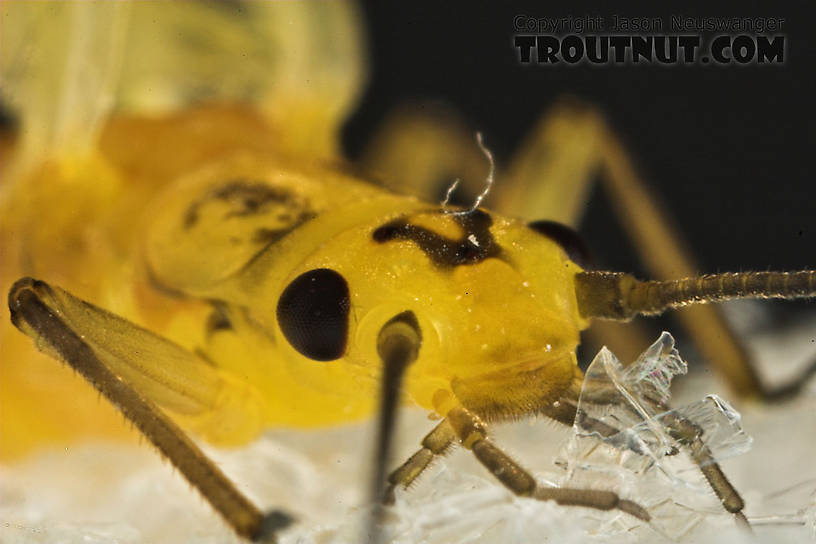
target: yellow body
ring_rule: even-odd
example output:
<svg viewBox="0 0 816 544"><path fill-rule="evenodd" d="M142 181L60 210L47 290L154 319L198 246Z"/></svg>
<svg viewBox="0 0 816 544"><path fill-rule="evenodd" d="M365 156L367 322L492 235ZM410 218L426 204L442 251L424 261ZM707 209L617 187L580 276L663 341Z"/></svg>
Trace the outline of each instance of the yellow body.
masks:
<svg viewBox="0 0 816 544"><path fill-rule="evenodd" d="M480 166L485 166L468 130L453 119L408 109L389 120L354 169L339 155L339 127L356 100L365 68L353 5L340 2L128 2L36 3L5 1L0 52L4 97L20 122L18 130L0 123L0 245L0 290L10 294L0 316L0 461L5 462L34 450L95 437L136 437L110 404L101 402L94 387L154 444L241 536L253 539L286 523L285 512L261 513L187 437L186 429L214 444L241 446L271 427L313 428L371 417L380 402L386 429L393 397L381 394L384 365L391 372L410 359L400 398L444 419L422 441L421 449L389 476L389 488L408 485L455 442L462 444L516 495L606 510L614 508L649 521L645 507L605 490L543 487L488 438L487 422L542 413L569 426L577 412L584 379L575 359L580 333L594 316L621 319L678 306L739 296L813 296L816 271L775 274L776 290L759 275L694 278L677 282L640 282L623 273L585 273L573 259L570 229L548 223L527 223L536 214L574 224L597 165L603 165L627 213L643 232L659 234L639 245L672 265L685 262L599 115L580 107L560 105L497 178L510 189L493 200L498 209L521 217L443 205L388 191L384 187L433 196L435 184L463 171L464 193L482 191ZM727 510L740 515L744 503L712 459L694 457ZM749 365L739 355L723 366L741 368L747 390L759 390ZM674 438L692 449L703 445L695 426L690 434ZM324 334L333 342L327 352L303 347ZM389 450L382 441L375 481L383 475ZM719 327L691 318L719 344ZM491 184L496 166L478 138L489 163ZM90 384L51 358L65 361Z"/></svg>
<svg viewBox="0 0 816 544"><path fill-rule="evenodd" d="M204 168L158 198L145 247L147 266L158 285L197 298L219 301L220 313L226 315L233 328L211 331L203 347L208 359L254 386L264 401L264 425L311 425L341 422L369 414L376 401L381 361L376 352L377 333L392 316L409 309L417 315L424 338L419 357L409 371L406 393L413 402L431 410L434 391L452 390L464 404L486 415L520 414L536 400L557 398L571 384L577 372L574 353L583 323L577 313L572 277L580 270L556 243L515 220L493 215L490 231L503 254L472 264L440 267L411 240L373 241L374 230L398 217L454 240L468 237L457 216L411 198L394 195L334 170L239 154L231 160ZM347 350L340 359L326 362L312 360L298 353L281 334L274 312L283 289L300 274L320 267L335 270L348 281L351 300ZM183 219L192 202L201 202L235 179L287 192L297 207L287 206L284 216L293 220L305 211L311 218L270 244L257 237L258 229L280 228L281 208L273 204L248 216L234 215L244 202L213 199L198 208L195 227L186 229Z"/></svg>
<svg viewBox="0 0 816 544"><path fill-rule="evenodd" d="M352 420L372 413L381 363L376 353L376 333L389 318L409 308L418 316L425 340L405 386L406 399L430 410L436 390L452 390L465 405L490 418L527 413L530 406L553 400L579 376L574 354L583 323L577 312L571 277L580 270L555 243L517 221L494 215L489 231L502 254L474 264L440 267L410 240L373 241L373 230L399 217L452 240L468 237L456 215L441 213L438 206L386 192L350 173L336 154L337 127L356 96L364 65L352 6L345 4L259 3L232 20L212 6L195 3L74 4L10 2L4 16L3 67L7 91L24 127L15 140L3 138L2 290L22 275L34 275L146 328L196 354L202 367L189 367L162 360L139 361L137 371L116 367L144 393L214 442L239 444L271 425L312 426ZM78 378L41 353L11 325L3 307L0 376L1 457L7 459L48 444L69 442L87 436L129 434L120 417ZM347 349L340 360L319 363L300 355L281 335L274 312L280 293L294 277L313 268L332 268L347 280L352 301ZM240 192L221 199L212 196L236 180L290 193L287 203L229 215L246 204ZM193 41L173 41L179 33L199 33L213 19L213 50L191 49ZM196 407L165 389L166 369L185 394L213 395ZM105 346L107 325L82 317L76 325ZM80 58L114 79L95 79L72 73ZM294 56L285 45L309 32L309 50ZM215 100L191 107L183 105L204 86ZM216 315L229 320L229 329L209 326ZM230 70L228 81L213 78L217 69ZM125 334L116 342L138 354ZM194 229L183 226L195 214ZM41 26L45 9L50 27Z"/></svg>
<svg viewBox="0 0 816 544"><path fill-rule="evenodd" d="M139 126L134 120L115 120L102 132L101 153L84 160L49 161L25 182L25 206L14 206L4 218L5 249L38 256L32 271L197 352L217 366L225 380L246 392L242 402L234 394L214 409L222 414L188 419L188 425L214 442L238 444L273 425L314 426L353 420L370 414L376 403L380 361L375 351L379 327L400 311L413 310L425 335L419 359L411 368L405 390L409 400L431 410L435 391L452 390L467 407L492 418L526 413L529 406L556 399L576 378L575 351L582 322L577 313L572 277L580 270L556 243L528 228L523 222L493 215L489 231L503 254L477 263L441 268L410 239L378 243L371 238L375 229L399 216L452 240L467 238L457 214L443 213L438 206L390 193L318 161L275 154L275 140L262 121L238 108L208 107ZM274 312L281 292L294 277L314 268L332 268L348 280L352 303L347 351L340 360L315 362L296 352L281 335ZM16 395L38 374L30 341L4 324L4 401L10 418L27 403L14 404ZM290 194L284 206L273 204L247 216L234 213L246 204L240 195L224 200L211 196L235 181ZM6 451L36 439L43 426L4 421ZM76 392L57 382L50 400L76 405ZM206 331L214 309L230 318L232 329ZM102 194L73 195L73 186L87 179L98 181ZM30 209L65 210L43 223ZM192 161L178 159L168 142L180 141ZM292 228L271 244L257 233ZM156 382L139 382L145 396L159 395ZM154 157L155 170L131 157L132 153ZM6 266L4 280L10 283L22 271ZM42 374L53 375L56 364L46 357ZM186 128L209 124L214 129L191 134ZM197 222L187 229L184 222L194 208ZM233 141L219 141L225 133L241 135ZM158 401L172 412L176 405ZM166 187L152 195L160 181ZM61 206L69 197L74 207ZM134 153L133 140L142 144Z"/></svg>
<svg viewBox="0 0 816 544"><path fill-rule="evenodd" d="M466 407L491 418L527 413L530 406L557 399L578 375L574 354L583 321L578 317L572 278L580 270L556 243L527 227L523 222L493 215L489 231L502 254L471 264L439 266L410 239L376 243L371 234L382 225L399 217L454 241L469 236L456 215L409 197L395 195L316 161L295 160L240 145L180 177L139 209L119 210L110 220L134 217L142 236L132 239L133 262L123 261L125 283L116 294L121 303L114 310L199 353L218 368L224 379L243 388L243 402L231 396L213 410L224 412L188 421L189 426L218 443L241 443L271 425L312 426L348 421L369 415L376 404L381 362L376 352L376 337L383 324L396 314L411 309L419 319L424 338L419 358L411 367L405 389L408 400L433 410L432 396L439 390L452 390ZM339 360L313 361L294 350L280 333L275 314L278 298L290 281L302 273L317 268L331 268L347 280L352 301L346 353ZM286 203L268 203L247 214L239 213L261 188L288 194ZM160 384L135 377L141 391L173 411L173 402L162 401ZM109 175L127 185L126 171L103 156ZM243 187L248 193L228 199L213 197L225 186ZM213 313L229 318L230 328L207 327ZM264 231L286 230L286 234L271 243L257 234ZM191 114L205 120L224 111L205 109ZM100 284L116 288L110 275ZM186 137L184 145L193 150L197 143ZM105 332L103 322L87 333ZM241 418L241 424L225 422L225 417ZM148 361L158 367L172 361ZM196 224L188 226L193 209ZM109 263L96 264L110 270Z"/></svg>

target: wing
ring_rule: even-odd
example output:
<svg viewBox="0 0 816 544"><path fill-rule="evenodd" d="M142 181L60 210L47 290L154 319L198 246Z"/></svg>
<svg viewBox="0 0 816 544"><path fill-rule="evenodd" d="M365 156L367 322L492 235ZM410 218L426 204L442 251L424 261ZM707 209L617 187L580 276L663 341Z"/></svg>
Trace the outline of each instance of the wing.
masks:
<svg viewBox="0 0 816 544"><path fill-rule="evenodd" d="M287 149L311 156L335 155L337 151L337 131L348 112L356 103L365 75L366 67L355 7L349 2L135 2L132 6L132 19L117 97L120 109L142 113L172 111L193 103L244 103L261 110L283 135Z"/></svg>
<svg viewBox="0 0 816 544"><path fill-rule="evenodd" d="M355 7L349 2L97 2L29 2L12 0L4 3L0 58L4 98L26 125L24 151L30 155L52 154L54 150L75 154L92 150L102 125L112 111L157 115L169 113L196 103L246 103L262 110L285 135L291 148L313 155L336 153L337 129L356 102L367 70Z"/></svg>
<svg viewBox="0 0 816 544"><path fill-rule="evenodd" d="M252 386L238 380L176 344L113 314L77 298L64 290L30 278L24 278L15 283L9 294L9 307L13 324L33 340L38 349L69 364L107 397L105 380L122 379L141 396L179 417L191 428L215 443L244 443L264 429L264 401ZM119 408L127 413L127 406ZM102 364L94 367L96 361ZM113 378L106 378L108 372Z"/></svg>
<svg viewBox="0 0 816 544"><path fill-rule="evenodd" d="M18 156L27 166L55 151L71 154L85 153L93 147L95 138L114 103L114 96L122 63L130 6L126 3L23 2L11 1L3 4L3 31L0 37L0 71L2 75L4 100L22 121L25 128Z"/></svg>

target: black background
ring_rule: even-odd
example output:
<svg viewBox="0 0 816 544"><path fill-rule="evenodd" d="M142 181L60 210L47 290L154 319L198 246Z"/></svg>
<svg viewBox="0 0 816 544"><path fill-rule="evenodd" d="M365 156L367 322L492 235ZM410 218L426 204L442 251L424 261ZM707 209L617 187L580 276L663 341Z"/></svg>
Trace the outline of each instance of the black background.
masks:
<svg viewBox="0 0 816 544"><path fill-rule="evenodd" d="M437 100L453 105L475 129L483 131L499 161L506 158L547 107L563 95L573 95L599 106L632 154L641 173L661 197L698 259L703 272L802 268L816 266L816 225L813 218L814 67L813 20L806 12L776 3L760 8L747 5L723 9L700 3L677 8L656 8L649 4L597 8L587 3L545 4L393 2L369 2L364 5L372 75L359 110L347 123L343 141L350 156L359 153L372 130L391 109L405 100ZM513 44L513 17L519 13L536 17L602 15L610 25L612 15L662 16L666 34L670 15L785 18L781 32L787 37L785 65L718 66L713 64L661 66L635 65L572 66L522 65ZM581 230L603 266L643 274L601 195L595 191Z"/></svg>

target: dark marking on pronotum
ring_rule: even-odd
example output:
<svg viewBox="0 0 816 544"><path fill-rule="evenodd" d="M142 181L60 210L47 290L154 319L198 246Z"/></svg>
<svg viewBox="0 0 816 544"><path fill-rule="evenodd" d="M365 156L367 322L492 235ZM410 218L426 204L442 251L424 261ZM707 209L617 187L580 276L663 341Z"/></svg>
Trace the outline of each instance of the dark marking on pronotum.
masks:
<svg viewBox="0 0 816 544"><path fill-rule="evenodd" d="M304 211L286 227L277 229L265 228L258 228L254 233L252 239L254 243L264 244L268 245L277 242L285 236L316 216L316 214L308 211Z"/></svg>
<svg viewBox="0 0 816 544"><path fill-rule="evenodd" d="M448 268L463 265L476 264L492 257L499 257L502 251L490 232L492 219L487 212L478 209L468 213L448 215L462 226L464 233L460 239L454 241L426 228L412 224L408 218L398 218L377 228L371 236L376 243L383 243L397 239L412 241L430 258L435 265Z"/></svg>
<svg viewBox="0 0 816 544"><path fill-rule="evenodd" d="M184 215L183 224L186 229L192 228L198 221L200 207L210 201L217 200L227 203L231 208L224 214L223 218L243 217L267 213L272 204L302 213L307 207L304 202L299 202L297 196L289 190L273 186L261 181L241 178L226 182L189 206Z"/></svg>
<svg viewBox="0 0 816 544"><path fill-rule="evenodd" d="M295 278L285 289L279 299L277 307L277 320L283 335L293 348L306 357L318 361L331 361L342 357L346 349L349 324L350 302L350 295L347 281L335 270L321 268L308 271Z"/></svg>
<svg viewBox="0 0 816 544"><path fill-rule="evenodd" d="M567 254L569 258L583 268L592 268L594 261L590 252L582 237L573 229L563 224L554 221L544 220L540 220L529 223L528 227L558 244Z"/></svg>

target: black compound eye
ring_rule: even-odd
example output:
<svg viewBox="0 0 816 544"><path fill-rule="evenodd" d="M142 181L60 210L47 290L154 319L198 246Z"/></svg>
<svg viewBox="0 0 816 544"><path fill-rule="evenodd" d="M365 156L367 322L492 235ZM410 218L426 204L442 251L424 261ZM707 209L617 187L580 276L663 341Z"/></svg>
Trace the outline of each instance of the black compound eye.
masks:
<svg viewBox="0 0 816 544"><path fill-rule="evenodd" d="M329 361L341 358L345 351L348 333L350 302L348 284L340 274L330 269L314 269L300 275L287 286L280 297L277 307L277 319L281 330L288 341L299 353L311 359L319 361Z"/></svg>
<svg viewBox="0 0 816 544"><path fill-rule="evenodd" d="M577 232L571 228L558 222L545 220L530 222L527 227L549 238L558 244L567 254L571 260L583 268L591 268L593 264L593 260L586 244Z"/></svg>

